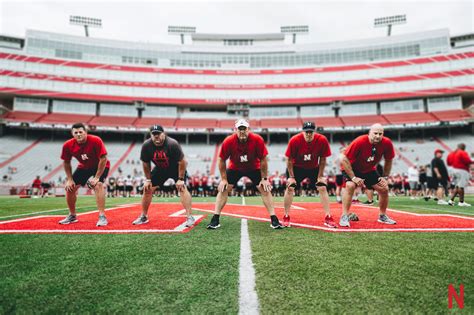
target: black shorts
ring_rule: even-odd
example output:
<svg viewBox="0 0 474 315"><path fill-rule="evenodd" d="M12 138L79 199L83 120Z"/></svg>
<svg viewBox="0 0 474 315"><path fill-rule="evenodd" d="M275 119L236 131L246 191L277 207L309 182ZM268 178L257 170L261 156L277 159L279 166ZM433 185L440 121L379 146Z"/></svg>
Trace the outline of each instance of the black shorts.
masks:
<svg viewBox="0 0 474 315"><path fill-rule="evenodd" d="M343 178L344 178L342 174L337 174L336 177L336 185L340 187L343 185Z"/></svg>
<svg viewBox="0 0 474 315"><path fill-rule="evenodd" d="M436 177L432 177L433 181L433 185L434 189L436 189L440 187L445 189L446 190L448 186L448 180L447 178L443 178L439 179Z"/></svg>
<svg viewBox="0 0 474 315"><path fill-rule="evenodd" d="M178 169L160 169L156 167L152 170L151 175L152 187L160 186L162 188L165 181L171 178L176 182L178 179Z"/></svg>
<svg viewBox="0 0 474 315"><path fill-rule="evenodd" d="M319 166L318 168L309 169L305 169L297 167L294 167L293 170L295 178L297 185L296 189L297 187L299 190L301 182L307 177L310 181L308 187L310 189L316 189L316 184L319 170ZM289 173L287 169L286 174L289 179Z"/></svg>
<svg viewBox="0 0 474 315"><path fill-rule="evenodd" d="M97 172L97 168L95 169L83 169L78 168L74 171L73 175L73 179L76 185L80 185L82 186L86 185L86 184L90 177L94 177ZM109 168L105 168L105 169L102 175L99 180L100 182L104 183L109 171Z"/></svg>
<svg viewBox="0 0 474 315"><path fill-rule="evenodd" d="M245 176L249 178L252 182L252 186L255 187L260 183L261 179L261 173L260 169L248 171L243 171L227 169L226 172L227 176L227 180L229 184L235 186L238 181L243 177Z"/></svg>
<svg viewBox="0 0 474 315"><path fill-rule="evenodd" d="M370 189L379 182L380 175L376 170L367 173L364 173L354 172L354 175L365 180L364 183L367 188ZM353 181L349 177L345 171L343 171L343 175L346 181Z"/></svg>

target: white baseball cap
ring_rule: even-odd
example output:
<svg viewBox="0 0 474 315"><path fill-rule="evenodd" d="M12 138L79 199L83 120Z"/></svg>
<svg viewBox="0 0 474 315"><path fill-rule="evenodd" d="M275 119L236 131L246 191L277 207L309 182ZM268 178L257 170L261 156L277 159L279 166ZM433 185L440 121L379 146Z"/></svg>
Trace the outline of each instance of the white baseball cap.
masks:
<svg viewBox="0 0 474 315"><path fill-rule="evenodd" d="M235 128L240 128L238 127L245 126L247 129L249 126L249 122L247 120L243 119L238 119L240 120L237 120L235 124Z"/></svg>

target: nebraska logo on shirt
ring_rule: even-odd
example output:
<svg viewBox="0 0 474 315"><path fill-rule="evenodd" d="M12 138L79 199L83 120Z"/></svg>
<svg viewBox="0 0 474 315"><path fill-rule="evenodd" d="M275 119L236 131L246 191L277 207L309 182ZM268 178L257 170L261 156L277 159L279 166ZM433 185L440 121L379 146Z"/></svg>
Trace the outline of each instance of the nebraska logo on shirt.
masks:
<svg viewBox="0 0 474 315"><path fill-rule="evenodd" d="M311 154L305 154L304 157L304 161L310 161L311 159Z"/></svg>
<svg viewBox="0 0 474 315"><path fill-rule="evenodd" d="M370 156L369 158L368 156L367 162L369 162L369 163L374 161L375 160L375 156Z"/></svg>
<svg viewBox="0 0 474 315"><path fill-rule="evenodd" d="M165 152L163 151L155 151L153 158L154 163L155 161L156 166L161 168L165 168L169 167L169 160Z"/></svg>
<svg viewBox="0 0 474 315"><path fill-rule="evenodd" d="M89 159L87 155L88 154L82 154L81 157L82 160L84 161Z"/></svg>
<svg viewBox="0 0 474 315"><path fill-rule="evenodd" d="M240 156L240 161L241 163L246 162L248 162L248 158L247 155L242 155L244 156Z"/></svg>

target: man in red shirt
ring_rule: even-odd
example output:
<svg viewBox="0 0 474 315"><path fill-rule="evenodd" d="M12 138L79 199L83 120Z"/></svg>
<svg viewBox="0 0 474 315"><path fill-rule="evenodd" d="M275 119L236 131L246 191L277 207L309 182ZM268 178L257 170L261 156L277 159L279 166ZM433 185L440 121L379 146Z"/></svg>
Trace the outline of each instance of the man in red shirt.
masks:
<svg viewBox="0 0 474 315"><path fill-rule="evenodd" d="M40 176L36 176L36 177L32 184L33 192L32 190L32 195L36 195L36 196L40 195L41 191L41 186L42 182L40 178Z"/></svg>
<svg viewBox="0 0 474 315"><path fill-rule="evenodd" d="M468 153L465 151L466 147L465 143L461 143L457 145L457 149L448 155L447 159L447 163L452 169L453 180L455 187L450 200L448 201L449 205L454 205L455 196L459 195L459 201L458 206L465 207L470 207L471 204L464 202L464 189L469 185L470 175L470 166L473 162L470 158Z"/></svg>
<svg viewBox="0 0 474 315"><path fill-rule="evenodd" d="M344 169L343 174L346 181L346 192L343 196L343 213L339 225L345 227L350 227L348 214L351 204L351 200L354 192L357 186L361 187L364 185L368 188L373 188L379 193L379 217L378 222L386 224L396 224L396 222L388 217L386 213L386 209L388 204L388 188L387 177L389 176L392 166L392 161L395 155L393 144L389 138L383 136L384 130L381 124L373 124L370 129L368 135L362 135L355 139L347 148L343 157L342 164ZM376 168L383 156L385 161L382 176L377 172Z"/></svg>
<svg viewBox="0 0 474 315"><path fill-rule="evenodd" d="M210 223L207 227L209 229L216 229L220 227L219 219L221 211L228 199L228 193L232 191L233 186L244 176L248 177L260 192L264 204L270 215L271 221L271 227L275 229L283 228L275 214L271 192L272 188L268 179L268 165L267 158L268 152L262 137L256 134L250 132L248 120L240 119L235 123L235 133L225 138L222 144L218 160L218 165L221 176L221 181L218 187L218 192L216 200L215 211ZM226 159L230 159L228 167L226 170Z"/></svg>
<svg viewBox="0 0 474 315"><path fill-rule="evenodd" d="M105 192L103 184L106 177L109 171L110 163L107 159L107 152L104 144L100 137L92 135L88 135L84 123L77 123L72 126L71 133L73 138L65 142L62 149L61 160L62 158L67 179L66 186L66 198L69 210L69 215L58 223L63 224L68 224L77 222L76 210L77 190L82 186L86 185L95 192L97 206L99 211L99 219L96 226L106 226L108 222L105 215ZM77 169L72 173L71 161L72 157L76 158L79 162Z"/></svg>
<svg viewBox="0 0 474 315"><path fill-rule="evenodd" d="M290 222L290 218L289 214L293 199L295 188L298 188L303 179L308 178L310 182L310 189L317 189L326 215L324 225L331 228L338 228L330 214L329 197L327 190L327 181L324 175L324 171L326 164L326 158L331 155L329 143L325 136L315 132L315 123L306 121L303 125L303 132L293 136L290 140L285 154L287 158L287 187L284 197L284 207L285 215L283 219L283 225L289 226Z"/></svg>

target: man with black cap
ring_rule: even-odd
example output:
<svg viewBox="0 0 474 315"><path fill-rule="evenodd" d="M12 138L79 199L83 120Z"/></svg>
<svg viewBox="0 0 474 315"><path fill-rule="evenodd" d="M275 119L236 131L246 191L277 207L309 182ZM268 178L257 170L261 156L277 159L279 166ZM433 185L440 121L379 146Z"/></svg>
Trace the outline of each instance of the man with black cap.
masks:
<svg viewBox="0 0 474 315"><path fill-rule="evenodd" d="M290 223L289 213L293 200L293 196L295 188L299 188L301 182L307 177L310 181L310 189L317 189L326 215L324 225L331 228L338 228L331 215L329 204L329 196L327 190L327 181L324 175L324 171L326 164L326 158L331 155L329 143L325 136L315 132L315 124L312 122L305 122L302 127L303 131L290 139L286 152L287 176L287 188L284 195L284 207L285 215L283 219L283 224L288 227Z"/></svg>
<svg viewBox="0 0 474 315"><path fill-rule="evenodd" d="M214 215L207 229L216 229L220 227L220 214L228 199L228 194L236 183L244 176L248 177L257 188L261 194L262 199L265 206L270 215L272 229L281 229L282 227L275 213L271 192L272 187L268 179L268 165L267 158L268 152L262 137L249 131L249 122L244 119L238 119L235 124L235 133L225 138L222 144L218 160L218 165L221 177L221 182L219 183ZM229 167L226 168L226 159L230 159Z"/></svg>
<svg viewBox="0 0 474 315"><path fill-rule="evenodd" d="M447 188L449 177L448 173L447 168L442 158L444 151L440 149L436 149L434 152L435 156L431 162L432 174L434 186L437 187L436 194L438 200L437 205L448 205L449 203L444 200L444 196L448 194L448 188Z"/></svg>
<svg viewBox="0 0 474 315"><path fill-rule="evenodd" d="M142 205L142 214L132 224L137 225L148 223L148 209L151 203L153 194L158 186L163 187L164 182L170 178L174 179L176 188L178 190L182 204L186 211L187 218L186 223L187 227L192 226L196 221L192 215L192 207L191 196L185 185L185 175L187 163L180 145L176 140L166 135L162 126L158 125L154 125L150 127L150 134L151 138L144 142L142 146L140 159L143 165L144 175L146 178L143 188ZM151 162L156 165L151 171Z"/></svg>

